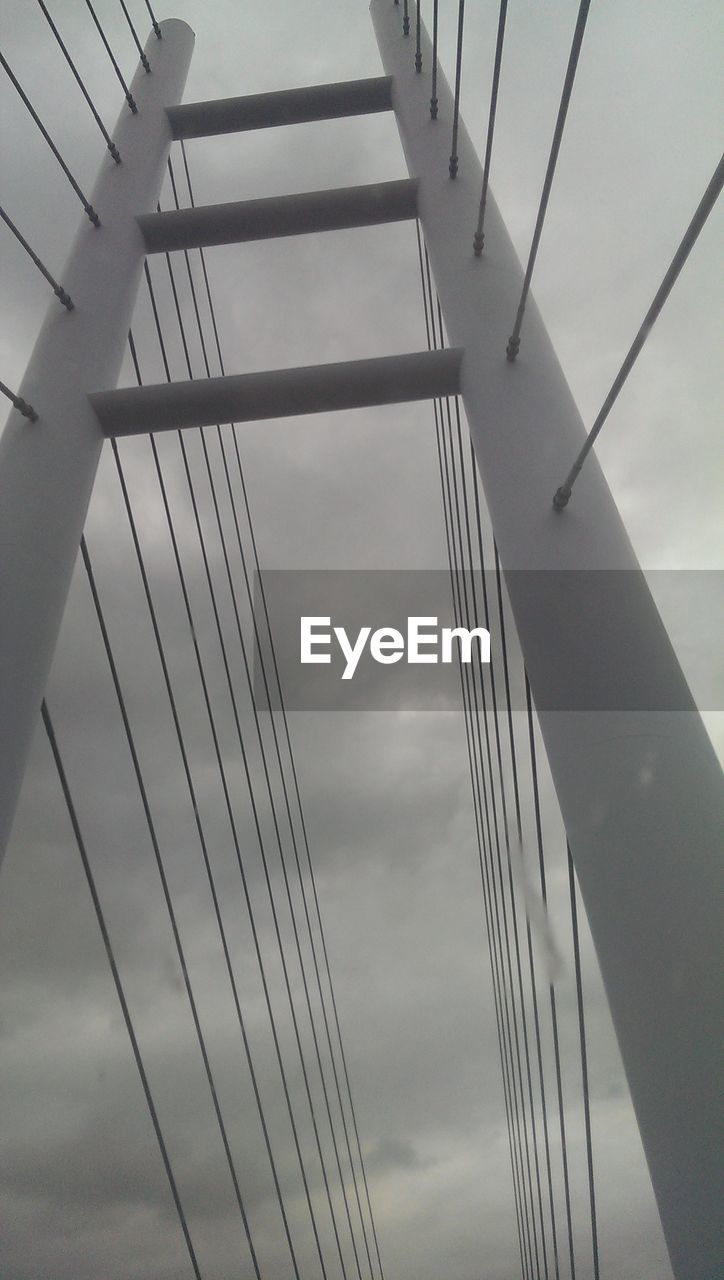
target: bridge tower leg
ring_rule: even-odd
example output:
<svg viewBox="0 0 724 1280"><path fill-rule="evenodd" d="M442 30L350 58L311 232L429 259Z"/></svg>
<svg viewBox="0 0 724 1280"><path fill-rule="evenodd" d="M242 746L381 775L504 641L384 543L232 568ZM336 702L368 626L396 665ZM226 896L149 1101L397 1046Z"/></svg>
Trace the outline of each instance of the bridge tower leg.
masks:
<svg viewBox="0 0 724 1280"><path fill-rule="evenodd" d="M521 291L523 272L494 201L487 198L485 254L476 259L472 248L482 182L481 166L462 121L458 135L459 176L451 181L448 169L454 98L438 68L438 118L429 118L432 47L423 31L421 75L415 71L412 43L401 34L400 11L387 0L372 0L371 9L385 72L393 78L393 105L410 174L418 183L419 213L451 345L462 348L462 396L542 731L623 1059L676 1280L712 1280L722 1262L720 1141L715 1122L720 1113L722 841L724 806L721 771L599 466L591 456L576 486L575 502L559 515L552 508L552 495L585 438L583 425L535 303L528 300L521 353L514 364L506 361L506 347ZM586 708L552 711L549 707L581 707L576 688L587 691Z"/></svg>
<svg viewBox="0 0 724 1280"><path fill-rule="evenodd" d="M0 858L6 846L28 754L47 681L104 437L87 392L116 386L146 250L136 215L155 211L173 135L166 108L180 102L193 48L194 34L186 24L176 19L160 23L162 38L150 37L146 51L153 70L147 74L140 65L130 89L138 107L137 115L124 106L112 138L122 158L119 165L106 155L90 200L101 225L83 220L61 278L75 308L68 313L53 298L18 393L39 415L33 423L14 408L0 441L0 790Z"/></svg>

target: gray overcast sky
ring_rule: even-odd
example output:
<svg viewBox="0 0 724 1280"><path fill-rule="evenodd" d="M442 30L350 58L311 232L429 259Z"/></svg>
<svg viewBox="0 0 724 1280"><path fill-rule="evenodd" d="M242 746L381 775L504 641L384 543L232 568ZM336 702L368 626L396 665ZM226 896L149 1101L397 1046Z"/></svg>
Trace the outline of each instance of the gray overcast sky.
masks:
<svg viewBox="0 0 724 1280"><path fill-rule="evenodd" d="M508 1280L519 1268L503 1103L462 720L453 714L295 714L291 725L317 880L387 1280ZM0 892L1 1054L4 1094L1 1273L10 1280L190 1275L49 753L38 733ZM594 2L533 287L586 422L593 418L720 156L721 16L718 4ZM86 582L77 572L48 695L205 1278L251 1275ZM266 567L444 567L445 547L430 408L408 407L251 425L239 434L261 560ZM265 1278L291 1275L179 761L111 456L103 456L87 530L189 961ZM720 306L714 266L723 213L715 210L605 430L598 450L643 565L652 568L721 568ZM424 347L414 231L406 224L215 250L207 255L228 373ZM234 858L148 444L142 441L121 448L164 633L270 1128L305 1276L318 1274ZM196 46L185 97L194 100L381 74L368 8L364 2L178 0L170 13L195 27ZM382 116L195 142L187 148L198 203L404 177L394 121ZM583 935L602 1273L620 1280L666 1280L670 1271L588 934ZM511 3L491 182L521 258L528 250L577 4ZM177 447L166 439L160 446L234 793L234 803L286 1061L295 1059L265 890ZM4 0L3 47L84 188L91 187L103 145L33 0ZM3 203L51 268L59 274L80 210L6 82L1 83ZM579 1276L592 1276L563 833L545 770L543 784L553 935L564 960L558 978ZM47 303L47 288L9 236L3 235L2 380L17 387ZM48 0L108 125L118 113L119 89L81 0ZM497 5L468 5L462 110L482 152ZM706 627L673 612L669 620L695 687ZM127 28L114 0L96 6L127 74L136 63ZM164 376L143 297L134 324L148 381ZM441 62L452 74L456 5L442 0ZM312 1145L299 1072L289 1067L305 1152ZM199 444L190 442L191 468L206 499ZM176 336L168 343L174 377L186 376ZM314 1171L313 1198L323 1220L324 1191ZM128 3L141 32L147 25L143 3ZM220 549L209 532L214 575L222 572ZM160 297L169 302L160 263L153 266ZM722 717L707 719L721 746Z"/></svg>

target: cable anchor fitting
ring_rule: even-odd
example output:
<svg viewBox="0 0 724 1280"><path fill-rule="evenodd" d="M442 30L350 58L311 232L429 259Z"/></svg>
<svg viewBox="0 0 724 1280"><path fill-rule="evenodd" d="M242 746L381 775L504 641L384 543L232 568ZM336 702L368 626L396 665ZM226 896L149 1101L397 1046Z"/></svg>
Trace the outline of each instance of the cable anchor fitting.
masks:
<svg viewBox="0 0 724 1280"><path fill-rule="evenodd" d="M11 391L4 383L0 382L0 390L11 402L18 411L31 422L36 422L39 416L36 410L20 396Z"/></svg>
<svg viewBox="0 0 724 1280"><path fill-rule="evenodd" d="M70 296L61 285L56 285L53 289L54 293L58 298L64 307L69 311L74 310L74 304Z"/></svg>

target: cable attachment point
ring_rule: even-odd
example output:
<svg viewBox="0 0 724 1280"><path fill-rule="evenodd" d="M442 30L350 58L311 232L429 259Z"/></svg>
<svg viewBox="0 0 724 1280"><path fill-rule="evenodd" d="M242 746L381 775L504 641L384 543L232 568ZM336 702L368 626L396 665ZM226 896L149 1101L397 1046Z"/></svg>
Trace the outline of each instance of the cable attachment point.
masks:
<svg viewBox="0 0 724 1280"><path fill-rule="evenodd" d="M142 65L146 73L151 73L151 66L145 53L141 53L140 56L141 65Z"/></svg>
<svg viewBox="0 0 724 1280"><path fill-rule="evenodd" d="M107 148L116 164L121 164L121 156L115 144L110 140L107 145Z"/></svg>
<svg viewBox="0 0 724 1280"><path fill-rule="evenodd" d="M138 108L136 103L130 91L126 91L125 96L127 103L130 109L133 114L138 114Z"/></svg>
<svg viewBox="0 0 724 1280"><path fill-rule="evenodd" d="M509 339L506 350L506 357L509 362L514 362L519 352L521 340L519 336L512 335Z"/></svg>
<svg viewBox="0 0 724 1280"><path fill-rule="evenodd" d="M481 257L484 246L484 233L475 231L473 242L474 253L476 257Z"/></svg>
<svg viewBox="0 0 724 1280"><path fill-rule="evenodd" d="M456 153L450 156L449 165L449 175L451 179L456 179L458 172L458 157Z"/></svg>
<svg viewBox="0 0 724 1280"><path fill-rule="evenodd" d="M20 413L33 423L38 420L38 412L22 398L18 396L14 398L13 403Z"/></svg>
<svg viewBox="0 0 724 1280"><path fill-rule="evenodd" d="M87 215L92 224L98 228L101 224L100 219L97 213L94 209L93 206L86 202L84 202L84 208Z"/></svg>
<svg viewBox="0 0 724 1280"><path fill-rule="evenodd" d="M24 416L31 421L34 422L38 420L38 414L33 407L29 404L21 397L12 392L4 383L0 382L0 390L12 403L15 408Z"/></svg>
<svg viewBox="0 0 724 1280"><path fill-rule="evenodd" d="M430 113L432 120L437 120L438 116L438 101L437 97L430 98Z"/></svg>
<svg viewBox="0 0 724 1280"><path fill-rule="evenodd" d="M62 286L56 285L53 290L53 291L65 308L69 311L74 310L74 304L71 298L63 288Z"/></svg>
<svg viewBox="0 0 724 1280"><path fill-rule="evenodd" d="M415 55L415 69L418 74L420 74L422 70L422 54L418 51Z"/></svg>
<svg viewBox="0 0 724 1280"><path fill-rule="evenodd" d="M553 498L553 507L558 513L562 512L567 505L571 495L571 488L566 483L557 489Z"/></svg>

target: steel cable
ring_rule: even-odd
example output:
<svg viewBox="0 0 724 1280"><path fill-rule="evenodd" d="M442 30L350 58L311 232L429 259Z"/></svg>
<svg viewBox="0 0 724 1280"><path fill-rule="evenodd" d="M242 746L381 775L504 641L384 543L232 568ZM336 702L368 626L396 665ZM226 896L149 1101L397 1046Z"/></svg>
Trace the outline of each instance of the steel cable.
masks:
<svg viewBox="0 0 724 1280"><path fill-rule="evenodd" d="M38 421L38 413L26 400L11 390L5 383L0 381L0 392L9 399L15 408L26 418L32 422Z"/></svg>
<svg viewBox="0 0 724 1280"><path fill-rule="evenodd" d="M573 941L582 1081L589 1195L593 1270L594 1280L599 1280L600 1275L597 1219L593 1158L589 1083L580 948L578 922L576 880L573 861L569 844L567 842L567 861Z"/></svg>
<svg viewBox="0 0 724 1280"><path fill-rule="evenodd" d="M495 656L491 654L489 671L500 791L514 944L523 1037L523 1043L531 1121L531 1128L540 1224L544 1276L548 1277L547 1247L544 1216L537 1131L533 1091L528 1024L522 972L516 895L514 885L499 718L498 697L495 675ZM469 446L476 521L477 539L483 600L483 615L486 628L490 631L491 617L488 598L486 561L484 554L479 488L477 480L477 469L472 441L469 436ZM457 426L462 475L464 484L464 469L460 417L458 411ZM466 491L464 495L466 523L469 529ZM472 550L469 549L470 559L472 565ZM491 762L491 789L493 787ZM526 924L530 924L526 911Z"/></svg>
<svg viewBox="0 0 724 1280"><path fill-rule="evenodd" d="M457 140L458 136L463 42L464 4L464 0L459 0L455 80L451 148L451 153L449 161L449 175L451 179L456 178L458 170Z"/></svg>
<svg viewBox="0 0 724 1280"><path fill-rule="evenodd" d="M508 341L506 353L508 361L515 361L520 347L520 334L528 295L546 213L578 62L591 0L581 0L570 53L547 167L520 299L512 333Z"/></svg>
<svg viewBox="0 0 724 1280"><path fill-rule="evenodd" d="M157 447L152 434L150 440L183 596L188 621L211 728L217 762L233 834L234 846L260 974L296 1152L322 1274L325 1279L327 1275L318 1228L292 1106L257 930L232 807L229 786L208 692L208 687L197 639L195 625ZM254 827L260 851L268 892L272 895L260 818L245 745L229 662L204 542L201 547L224 671L242 762ZM146 261L144 270L156 331L167 381L172 381L163 332L150 273ZM185 448L181 439L182 455L187 461ZM189 470L186 479L192 485ZM281 948L280 936L277 931L277 939Z"/></svg>
<svg viewBox="0 0 724 1280"><path fill-rule="evenodd" d="M356 1183L330 1032L317 958L294 825L290 800L273 710L273 705L244 548L223 433L218 424L216 431L232 516L264 689L270 715L270 723L297 873L323 1019L351 1167L356 1192ZM307 1004L340 1182L357 1270L361 1280L361 1272L337 1142L314 1020L307 990ZM211 371L195 285L188 252L184 251L188 280L206 375L211 377ZM209 470L212 492L225 559L230 590L233 595L234 590L224 536L215 495L215 486ZM176 209L180 207L173 167L169 160L169 170ZM370 1270L372 1268L358 1193L357 1200ZM297 940L297 950L306 985L301 949ZM288 899L296 931L291 895L288 891Z"/></svg>
<svg viewBox="0 0 724 1280"><path fill-rule="evenodd" d="M488 191L493 142L502 58L508 0L501 0L499 14L491 92L481 194L477 226L473 242L475 256L481 256L484 245L484 218Z"/></svg>
<svg viewBox="0 0 724 1280"><path fill-rule="evenodd" d="M533 1181L530 1159L530 1150L524 1089L517 1003L514 988L513 965L510 948L509 918L506 897L500 834L489 726L487 701L481 668L479 675L481 707L479 712L474 672L472 678L475 707L475 722L479 735L481 719L484 727L485 747L493 831L488 830L492 850L494 842L502 915L503 929L519 1086L525 1158L531 1204L531 1221L536 1274L540 1273L537 1232L535 1219ZM462 495L471 577L471 597L474 590L471 540L464 470L457 466L452 422L448 403L448 427L454 502L460 549L460 562L463 567L461 578L465 607L465 622L468 627L477 620L476 610L469 605L465 565L460 499ZM517 943L517 925L509 850L508 855L511 901L511 913L515 926L513 944ZM516 946L521 997L521 1018L525 1023L525 1016L519 950ZM460 452L462 462L462 444L458 400L455 401ZM439 330L442 336L442 314L438 298L437 303ZM488 810L487 790L484 771L482 775L487 816ZM482 741L480 747L482 760Z"/></svg>
<svg viewBox="0 0 724 1280"><path fill-rule="evenodd" d="M119 0L123 12L139 55L139 58L144 69L148 73L152 70L139 38L134 24L129 13L125 0Z"/></svg>
<svg viewBox="0 0 724 1280"><path fill-rule="evenodd" d="M493 904L497 899L490 866L489 843L486 839L481 773L482 755L479 762L479 727L476 741L475 724L469 674L459 663L461 690L469 764L486 928L489 946L502 1074L522 1272L524 1280L534 1280L530 1260L530 1243L520 1131L520 1121L516 1088L509 1005L502 955L502 942L499 926L499 912L493 917ZM438 439L442 489L454 611L456 625L463 625L462 595L459 581L460 575L452 516L452 500L450 474L444 437L444 421L441 402Z"/></svg>
<svg viewBox="0 0 724 1280"><path fill-rule="evenodd" d="M504 1018L509 1058L514 1123L518 1156L527 1257L531 1277L537 1276L537 1241L534 1228L532 1182L530 1166L517 1015L500 849L485 690L479 672L481 705L479 705L475 674L466 669L470 720L473 727L473 744L481 808L484 812L487 832L487 884L492 906L504 1005ZM454 556L459 567L458 610L460 621L469 627L476 619L471 617L465 567L465 544L463 539L457 466L455 457L453 428L448 401L445 401L449 443L442 432L444 463L448 486L451 524L454 512L453 536ZM437 311L440 346L444 344L441 308L437 299ZM485 728L485 750L481 731L481 719ZM487 777L485 766L486 757L488 766Z"/></svg>
<svg viewBox="0 0 724 1280"><path fill-rule="evenodd" d="M495 918L501 952L501 963L505 976L506 1009L505 1014L513 1066L512 1075L515 1103L515 1120L520 1144L524 1210L530 1260L531 1275L539 1276L538 1246L533 1203L533 1193L517 1005L514 984L508 911L506 900L489 731L487 703L484 687L481 681L479 705L475 675L468 672L468 681L473 697L471 715L477 737L477 747L488 840L488 851ZM452 501L459 548L461 611L461 622L468 628L475 623L469 603L466 577L458 473L455 463L453 427L448 401L446 405L448 428ZM481 735L481 721L485 730Z"/></svg>
<svg viewBox="0 0 724 1280"><path fill-rule="evenodd" d="M548 1119L547 1103L535 966L530 917L526 911L526 933L533 1011L546 1165L553 1256L556 1280L560 1278L560 1270ZM497 545L494 541L495 568L506 707L509 738L511 768L516 816L516 823L521 855L524 857L522 820L519 789L517 757L513 724L510 677L502 586L502 575ZM472 455L474 481L477 487L477 473L474 455Z"/></svg>
<svg viewBox="0 0 724 1280"><path fill-rule="evenodd" d="M252 551L267 632L292 779L315 910L315 917L322 947L322 954L348 1101L379 1272L384 1279L384 1273L364 1161L339 1018L309 842L277 659L246 484L236 432L232 423L232 438ZM367 1257L371 1273L373 1268L346 1123L327 1016L320 985L320 995L348 1153ZM215 310L204 252L200 248L199 253L220 373L225 374L225 368ZM182 141L181 146L186 180L192 207L194 198L185 146ZM300 869L300 881L306 912L306 901ZM312 951L316 968L317 963L313 942Z"/></svg>
<svg viewBox="0 0 724 1280"><path fill-rule="evenodd" d="M560 1053L556 996L552 981L549 981L549 994L559 1116L559 1123L566 1220L571 1280L575 1280L576 1272L566 1131ZM525 676L526 704L531 771L533 786L534 809L539 862L540 885L543 908L547 912L547 890L539 787L531 689L526 671Z"/></svg>
<svg viewBox="0 0 724 1280"><path fill-rule="evenodd" d="M482 763L482 743L479 726L479 712L474 714L469 671L461 665L460 674L471 775L486 919L493 972L493 980L506 1105L523 1274L532 1276L532 1256L523 1168L518 1097L515 1081L515 1062L513 1054L508 992L503 970L502 935L497 894L492 869L488 868L492 838L489 805ZM453 487L444 430L444 418L440 402L439 432L436 412L436 430L453 598L457 622L463 623L462 572L453 519ZM421 267L428 345L438 346L429 259L425 248L425 270ZM446 407L449 427L451 430L448 401ZM487 844L484 831L486 825L488 834Z"/></svg>
<svg viewBox="0 0 724 1280"><path fill-rule="evenodd" d="M49 284L64 307L69 311L74 309L73 301L64 289L56 281L6 212L4 208L0 207L0 217L5 223Z"/></svg>
<svg viewBox="0 0 724 1280"><path fill-rule="evenodd" d="M481 806L469 715L469 700L462 665L458 664L471 785L487 937L491 963L491 970L506 1116L522 1273L527 1277L527 1262L524 1256L524 1247L520 1188L511 1114L511 1086L502 1021L502 992L497 953L492 932L492 922L484 847L485 841ZM447 466L443 467L442 426L442 401L433 400L433 409L443 512L455 622L461 621L458 595L456 554L453 547ZM429 261L425 253L428 270L426 279L419 225L417 220L416 229L425 325L428 349L438 346L431 330L431 319L434 326Z"/></svg>
<svg viewBox="0 0 724 1280"><path fill-rule="evenodd" d="M38 3L74 77L105 140L108 150L116 163L121 163L121 156L110 136L79 72L60 34L58 29L49 12L43 0L37 0Z"/></svg>
<svg viewBox="0 0 724 1280"><path fill-rule="evenodd" d="M150 0L145 0L146 7L150 16L154 33L158 39L162 39L162 31L156 19L151 5Z"/></svg>
<svg viewBox="0 0 724 1280"><path fill-rule="evenodd" d="M201 1280L201 1274L161 1128L125 994L108 930L95 883L51 717L45 699L41 706L41 715L53 756L67 810L79 852L123 1017L166 1174L194 1274L197 1280Z"/></svg>
<svg viewBox="0 0 724 1280"><path fill-rule="evenodd" d="M0 63L14 86L25 106L41 133L77 195L89 219L96 227L100 225L100 220L96 212L88 201L63 158L58 148L34 108L28 96L23 89L4 56L0 52Z"/></svg>
<svg viewBox="0 0 724 1280"><path fill-rule="evenodd" d="M82 536L80 549L122 721L167 910L185 988L220 1134L256 1277L261 1280L261 1276L228 1136L222 1114L215 1081L201 1024L178 926L146 788L109 635L85 538Z"/></svg>
<svg viewBox="0 0 724 1280"><path fill-rule="evenodd" d="M299 1279L299 1272L266 1120L235 978L225 928L223 924L214 874L211 867L207 844L181 725L147 571L117 441L112 438L111 445L128 521L167 693L188 791L208 881L242 1041L284 1228L295 1276ZM131 351L140 386L140 375L134 343L131 335Z"/></svg>
<svg viewBox="0 0 724 1280"><path fill-rule="evenodd" d="M437 81L438 73L438 48L439 0L433 0L433 29L432 52L432 74L430 108L430 113L433 120L437 120L438 112Z"/></svg>
<svg viewBox="0 0 724 1280"><path fill-rule="evenodd" d="M96 14L91 0L84 1L110 60L118 80L123 90L126 101L132 113L137 114L138 108L118 64L104 30Z"/></svg>
<svg viewBox="0 0 724 1280"><path fill-rule="evenodd" d="M666 273L662 282L590 431L566 479L556 492L553 501L554 508L559 512L567 505L575 481L628 376L690 253L724 185L724 157L723 155Z"/></svg>
<svg viewBox="0 0 724 1280"><path fill-rule="evenodd" d="M290 913L295 943L325 1103L333 1133L333 1146L337 1151L321 1057L312 1010L306 973L283 849L283 845L254 692L254 687L240 618L227 547L205 433L201 431L199 435L208 477L227 579L250 699L266 788ZM305 1066L303 1072L327 1199L343 1276L346 1280L346 1269L317 1122ZM165 254L188 374L193 379L191 362L170 255ZM203 534L182 435L179 433L195 519L200 540ZM290 1007L294 1007L289 989ZM296 1015L292 1014L296 1033Z"/></svg>

